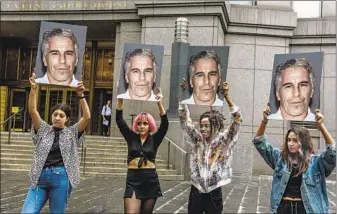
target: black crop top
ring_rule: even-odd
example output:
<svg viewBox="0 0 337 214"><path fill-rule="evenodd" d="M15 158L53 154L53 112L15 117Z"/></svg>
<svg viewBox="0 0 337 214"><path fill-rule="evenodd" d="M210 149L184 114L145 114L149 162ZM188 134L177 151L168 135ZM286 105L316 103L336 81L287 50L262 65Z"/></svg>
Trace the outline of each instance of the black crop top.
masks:
<svg viewBox="0 0 337 214"><path fill-rule="evenodd" d="M300 189L302 182L302 173L296 177L295 178L295 174L297 174L298 170L299 169L295 168L299 166L295 164L293 164L293 169L290 176L289 180L284 193L283 197L300 198L302 198Z"/></svg>
<svg viewBox="0 0 337 214"><path fill-rule="evenodd" d="M130 129L123 118L123 110L116 110L116 122L119 129L123 136L127 142L128 148L128 163L135 158L141 157L139 162L138 167L140 167L143 161L147 161L148 160L154 163L158 148L166 134L169 126L168 119L166 114L161 117L161 122L160 126L154 134L149 134L143 144L143 146L139 135Z"/></svg>

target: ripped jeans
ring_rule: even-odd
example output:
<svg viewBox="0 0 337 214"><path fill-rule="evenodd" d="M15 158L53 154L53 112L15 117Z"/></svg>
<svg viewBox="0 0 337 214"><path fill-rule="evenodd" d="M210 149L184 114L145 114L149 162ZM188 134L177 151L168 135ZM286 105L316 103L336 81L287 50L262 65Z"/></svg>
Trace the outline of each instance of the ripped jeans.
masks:
<svg viewBox="0 0 337 214"><path fill-rule="evenodd" d="M49 213L64 213L67 206L67 202L69 197L71 193L72 188L67 175L66 170L63 166L50 166L52 167L47 167L42 170L37 186L34 188L30 187L25 200L21 213L39 213L42 209L48 199L49 199Z"/></svg>

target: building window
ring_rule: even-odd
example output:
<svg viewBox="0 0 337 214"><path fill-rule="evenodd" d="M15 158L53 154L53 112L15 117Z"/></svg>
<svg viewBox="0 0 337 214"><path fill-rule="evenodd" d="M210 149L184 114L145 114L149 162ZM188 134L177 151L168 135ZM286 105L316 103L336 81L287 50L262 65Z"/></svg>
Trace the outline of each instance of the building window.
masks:
<svg viewBox="0 0 337 214"><path fill-rule="evenodd" d="M85 48L84 59L84 68L83 79L86 80L90 80L91 63L92 61L91 57L92 51L91 47L87 47Z"/></svg>
<svg viewBox="0 0 337 214"><path fill-rule="evenodd" d="M5 79L8 80L17 80L18 58L19 60L19 48L13 47L15 48L9 48L7 49L6 64L5 75L6 73Z"/></svg>
<svg viewBox="0 0 337 214"><path fill-rule="evenodd" d="M19 72L19 79L24 80L28 80L30 76L31 71L32 55L32 48L27 48L23 47L20 49Z"/></svg>
<svg viewBox="0 0 337 214"><path fill-rule="evenodd" d="M35 67L36 60L37 54L37 49L38 48L34 47L32 49L32 55L31 60L32 58L31 62L30 67L31 65L30 71L33 72Z"/></svg>
<svg viewBox="0 0 337 214"><path fill-rule="evenodd" d="M255 1L230 1L230 4L247 5L253 5L253 2Z"/></svg>
<svg viewBox="0 0 337 214"><path fill-rule="evenodd" d="M97 63L96 80L103 81L112 81L113 79L114 58L114 49L108 48L101 48L103 49L98 49L97 56Z"/></svg>
<svg viewBox="0 0 337 214"><path fill-rule="evenodd" d="M293 8L294 12L297 12L297 18L314 18L321 17L321 1L293 1Z"/></svg>

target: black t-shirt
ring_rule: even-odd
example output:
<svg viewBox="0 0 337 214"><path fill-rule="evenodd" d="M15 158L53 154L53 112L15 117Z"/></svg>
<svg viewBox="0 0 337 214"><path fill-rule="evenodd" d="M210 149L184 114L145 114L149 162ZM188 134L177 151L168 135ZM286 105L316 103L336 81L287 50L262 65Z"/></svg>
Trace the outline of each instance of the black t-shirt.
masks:
<svg viewBox="0 0 337 214"><path fill-rule="evenodd" d="M296 177L295 176L298 172L298 165L294 164L293 163L293 167L289 180L285 191L283 197L300 198L302 198L300 189L302 181L302 173Z"/></svg>
<svg viewBox="0 0 337 214"><path fill-rule="evenodd" d="M53 127L55 134L53 144L50 150L44 166L44 168L51 166L64 166L64 164L62 156L60 149L59 142L59 137L60 131L63 129ZM79 132L78 134L78 138L80 138L83 133L84 132Z"/></svg>
<svg viewBox="0 0 337 214"><path fill-rule="evenodd" d="M139 166L144 161L148 160L154 163L158 148L166 134L169 126L168 119L166 114L161 117L161 122L160 126L157 131L153 134L149 134L143 144L142 143L139 134L135 133L130 129L123 118L123 110L116 110L116 122L123 136L127 142L128 148L128 163L135 158L140 157L141 159Z"/></svg>

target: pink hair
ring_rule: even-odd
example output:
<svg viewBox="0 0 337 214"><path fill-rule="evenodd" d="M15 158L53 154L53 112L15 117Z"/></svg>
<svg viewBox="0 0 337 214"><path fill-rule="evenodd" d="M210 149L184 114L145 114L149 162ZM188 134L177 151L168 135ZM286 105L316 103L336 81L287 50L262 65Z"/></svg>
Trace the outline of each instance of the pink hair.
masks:
<svg viewBox="0 0 337 214"><path fill-rule="evenodd" d="M132 128L135 133L137 130L137 126L138 122L145 120L147 120L149 125L149 132L155 132L156 130L156 124L154 119L152 115L148 113L139 113L136 117L133 123L133 124Z"/></svg>

